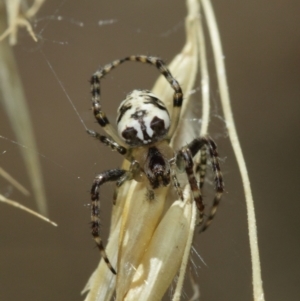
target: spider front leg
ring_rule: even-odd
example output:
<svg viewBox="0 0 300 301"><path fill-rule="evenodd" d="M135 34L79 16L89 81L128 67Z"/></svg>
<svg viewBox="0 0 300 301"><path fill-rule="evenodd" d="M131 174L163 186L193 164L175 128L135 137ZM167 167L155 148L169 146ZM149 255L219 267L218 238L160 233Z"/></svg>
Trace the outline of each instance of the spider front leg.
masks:
<svg viewBox="0 0 300 301"><path fill-rule="evenodd" d="M92 230L91 232L99 250L102 257L113 274L117 274L115 270L112 266L105 251L105 246L104 248L103 242L99 234L100 224L100 219L99 215L100 207L99 190L100 186L107 182L112 181L118 181L123 175L127 173L127 170L117 169L114 169L103 172L95 177L91 190L91 199L92 203L91 210L91 220Z"/></svg>
<svg viewBox="0 0 300 301"><path fill-rule="evenodd" d="M200 168L200 187L203 186L206 167L206 155L203 151L204 146L209 152L211 160L213 170L215 174L215 189L216 191L213 203L210 212L206 221L201 230L201 232L205 231L208 227L212 221L214 217L222 195L224 191L224 185L219 163L217 149L216 145L212 139L208 137L201 137L195 139L185 147L181 149L178 153L179 155L177 159L177 166L181 169L185 168L194 198L196 202L198 209L200 213L200 222L202 222L204 210L204 207L200 189L197 184L197 183L193 167L194 165L193 161L193 157L197 154L198 151L201 151Z"/></svg>
<svg viewBox="0 0 300 301"><path fill-rule="evenodd" d="M115 68L118 64L116 64L112 63L112 64L106 66L102 69L98 71L92 76L91 81L92 106L92 108L94 115L96 119L99 124L113 140L114 141L119 145L124 146L123 142L119 137L116 130L114 128L110 123L104 112L101 107L100 100L100 78L107 74L111 69Z"/></svg>
<svg viewBox="0 0 300 301"><path fill-rule="evenodd" d="M98 133L92 130L87 129L87 133L91 136L97 139L102 143L108 146L113 150L117 150L119 154L124 155L126 155L127 151L127 149L116 142L112 139Z"/></svg>

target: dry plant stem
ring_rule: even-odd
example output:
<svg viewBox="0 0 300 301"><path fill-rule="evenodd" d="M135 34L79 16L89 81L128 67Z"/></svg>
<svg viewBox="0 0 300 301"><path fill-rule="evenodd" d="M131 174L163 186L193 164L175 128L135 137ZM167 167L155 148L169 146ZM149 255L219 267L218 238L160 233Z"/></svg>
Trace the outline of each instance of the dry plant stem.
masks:
<svg viewBox="0 0 300 301"><path fill-rule="evenodd" d="M208 128L210 120L210 99L209 80L209 76L207 59L206 50L205 38L203 28L202 18L200 14L200 6L198 10L200 21L199 19L198 34L199 59L200 71L200 75L202 99L202 121L200 133L200 136L205 136L208 132ZM198 0L192 0L193 2L197 2L198 6L199 6Z"/></svg>
<svg viewBox="0 0 300 301"><path fill-rule="evenodd" d="M237 160L241 175L245 194L248 218L248 226L252 266L253 288L253 297L255 301L261 301L265 300L262 282L257 233L254 205L250 184L250 182L245 162L240 144L235 126L231 107L228 87L226 77L224 58L219 34L215 17L211 4L209 0L201 0L201 1L206 18L209 32L213 48L215 62L222 105L229 135Z"/></svg>
<svg viewBox="0 0 300 301"><path fill-rule="evenodd" d="M179 301L182 295L182 290L187 266L189 261L192 243L193 242L194 232L196 223L197 215L197 210L195 202L193 202L192 205L192 211L190 225L190 229L189 231L187 240L186 247L184 251L183 257L179 272L179 275L172 301Z"/></svg>
<svg viewBox="0 0 300 301"><path fill-rule="evenodd" d="M25 16L28 18L30 18L34 16L38 11L44 2L46 0L35 0L31 7L26 11Z"/></svg>
<svg viewBox="0 0 300 301"><path fill-rule="evenodd" d="M0 175L5 179L12 185L21 192L25 195L29 195L30 194L28 190L18 182L8 173L3 169L0 166Z"/></svg>
<svg viewBox="0 0 300 301"><path fill-rule="evenodd" d="M35 0L32 5L28 10L27 7L27 0L0 0L0 6L6 5L7 16L8 24L6 30L1 30L2 34L0 36L0 42L4 39L9 36L9 41L10 45L15 45L17 42L17 33L19 27L26 27L27 31L36 43L37 42L37 38L28 19L32 18L38 11L45 0Z"/></svg>
<svg viewBox="0 0 300 301"><path fill-rule="evenodd" d="M54 226L57 226L57 224L44 216L24 206L17 202L7 198L0 194L0 201L8 204L9 205L13 206L29 213L51 224Z"/></svg>
<svg viewBox="0 0 300 301"><path fill-rule="evenodd" d="M144 256L145 248L147 248L152 240L153 234L159 223L164 207L164 203L168 190L164 187L156 189L157 191L155 202L149 202L145 197L146 188L146 183L132 183L131 193L127 195L126 202L123 209L121 229L119 240L119 255L117 267L118 272L116 290L116 301L123 300L130 287L139 265ZM132 298L128 300L139 300ZM144 275L150 271L148 270Z"/></svg>
<svg viewBox="0 0 300 301"><path fill-rule="evenodd" d="M186 26L188 31L187 36L191 35L195 36L194 42L198 48L199 54L200 75L202 98L202 123L200 132L200 136L206 135L209 123L210 104L209 101L209 79L205 47L205 41L204 36L203 29L200 18L200 6L198 0L188 0L187 3L188 14L192 20L190 26ZM180 269L177 283L174 295L172 301L179 301L182 295L182 291L186 270L190 255L190 252L193 240L196 222L197 211L195 204L193 204L192 221L191 219L189 236L187 242Z"/></svg>
<svg viewBox="0 0 300 301"><path fill-rule="evenodd" d="M191 235L190 234L194 227L190 222L193 221L192 214L194 213L193 208L195 208L191 195L189 186L187 185L184 191L184 200L178 200L173 203L164 216L154 233L150 243L146 249L141 263L138 267L128 292L124 300L128 301L143 300L161 300L166 290L169 286L178 270L181 263L183 254L185 251L188 237L193 236L193 230Z"/></svg>
<svg viewBox="0 0 300 301"><path fill-rule="evenodd" d="M32 185L39 210L42 214L47 215L46 199L42 179L42 174L37 156L36 145L33 133L33 129L29 115L29 111L27 105L19 73L14 58L11 47L9 46L7 41L2 41L0 44L0 89L1 93L0 97L9 118L18 141L20 143L27 146L30 151L26 149L22 149L22 152ZM3 6L0 10L0 32L4 30L5 11L4 11Z"/></svg>

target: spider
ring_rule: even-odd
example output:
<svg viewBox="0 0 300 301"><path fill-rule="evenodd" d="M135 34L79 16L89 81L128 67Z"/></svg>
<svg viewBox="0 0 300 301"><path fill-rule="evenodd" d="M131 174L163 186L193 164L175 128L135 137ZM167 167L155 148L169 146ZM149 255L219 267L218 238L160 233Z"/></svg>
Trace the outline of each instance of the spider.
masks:
<svg viewBox="0 0 300 301"><path fill-rule="evenodd" d="M186 173L193 197L199 212L199 218L203 231L208 227L214 217L224 189L223 181L218 160L216 145L210 137L202 137L196 138L178 151L172 149L170 142L178 125L183 99L182 89L177 81L160 58L140 55L136 56L132 55L112 62L94 73L91 79L92 109L96 120L109 136L104 136L92 130L87 130L88 134L115 150L131 163L128 171L118 168L105 171L96 176L91 187L91 208L92 234L102 257L113 274L117 272L112 266L106 254L102 240L99 234L100 221L99 214L100 203L99 192L100 186L109 181L115 181L118 188L127 180L146 181L149 196L154 194L155 189L162 186L167 186L172 182L179 196L183 201L183 194L176 176L176 169ZM110 123L100 105L100 80L113 69L127 61L133 61L150 64L156 67L169 83L174 91L172 116L171 117L163 101L148 90L133 90L121 103L118 109L117 122L117 131ZM206 166L206 150L209 152L215 177L215 186L216 192L211 210L204 224L203 222L204 212L204 206L200 190L204 182ZM200 150L201 160L194 166L193 158ZM196 181L199 173L199 183Z"/></svg>

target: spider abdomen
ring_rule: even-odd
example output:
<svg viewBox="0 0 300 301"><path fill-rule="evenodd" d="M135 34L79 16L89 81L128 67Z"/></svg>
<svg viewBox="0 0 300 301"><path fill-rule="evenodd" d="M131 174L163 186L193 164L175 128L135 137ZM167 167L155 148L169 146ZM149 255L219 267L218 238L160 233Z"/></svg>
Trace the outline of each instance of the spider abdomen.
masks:
<svg viewBox="0 0 300 301"><path fill-rule="evenodd" d="M118 126L118 134L129 146L138 146L150 144L163 139L168 132L170 125L170 116L163 102L158 99L154 94L147 90L135 90L131 92L121 104L118 110L118 116L117 120Z"/></svg>

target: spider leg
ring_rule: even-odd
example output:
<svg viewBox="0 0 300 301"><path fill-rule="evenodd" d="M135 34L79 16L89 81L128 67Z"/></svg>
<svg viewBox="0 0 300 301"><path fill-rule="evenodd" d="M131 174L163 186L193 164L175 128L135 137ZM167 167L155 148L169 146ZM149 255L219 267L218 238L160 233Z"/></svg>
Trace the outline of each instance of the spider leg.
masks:
<svg viewBox="0 0 300 301"><path fill-rule="evenodd" d="M177 192L178 197L182 200L184 200L184 198L182 190L180 186L180 184L178 180L174 169L172 167L171 172L173 184Z"/></svg>
<svg viewBox="0 0 300 301"><path fill-rule="evenodd" d="M120 169L113 169L103 172L95 177L93 184L91 188L91 200L92 204L91 209L91 220L92 230L91 232L94 239L102 257L113 274L117 274L115 270L112 266L107 256L103 242L99 234L100 224L100 219L99 215L100 207L99 190L100 186L109 181L117 181L128 171Z"/></svg>
<svg viewBox="0 0 300 301"><path fill-rule="evenodd" d="M198 186L194 171L194 167L193 158L190 149L187 147L183 147L178 153L177 164L180 160L181 161L179 166L177 166L181 169L182 169L182 165L184 165L185 172L186 172L193 196L196 203L197 208L199 212L199 216L200 222L201 224L203 222L204 210L204 206L202 197L200 189Z"/></svg>
<svg viewBox="0 0 300 301"><path fill-rule="evenodd" d="M120 145L124 146L124 144L118 135L116 130L112 126L109 121L104 112L102 111L100 103L100 79L102 78L112 70L121 64L127 61L134 61L143 63L147 63L156 67L167 80L175 92L173 96L173 105L172 120L171 125L169 129L168 135L168 139L171 139L177 127L179 120L183 99L183 95L182 90L178 82L172 75L163 60L159 58L150 56L138 55L132 55L122 59L116 60L111 63L106 65L102 68L94 73L91 79L92 106L95 118L100 125L112 139Z"/></svg>
<svg viewBox="0 0 300 301"><path fill-rule="evenodd" d="M208 137L201 137L195 139L185 147L179 151L180 155L177 159L177 166L182 169L183 162L185 167L193 194L198 208L200 212L200 222L201 220L201 214L203 218L204 205L203 204L200 189L196 186L194 182L196 182L195 175L193 169L193 162L192 157L194 157L199 150L201 150L200 171L200 187L202 187L204 182L204 178L206 166L206 156L202 157L202 150L204 146L208 149L211 159L212 164L212 168L215 174L215 189L216 191L212 206L208 217L206 221L201 230L201 232L205 231L211 223L214 217L222 195L224 191L224 185L219 163L217 149L216 145L212 139ZM200 196L199 198L198 193Z"/></svg>
<svg viewBox="0 0 300 301"><path fill-rule="evenodd" d="M196 175L200 175L196 178L198 179L199 177L199 183L200 189L203 187L206 173L207 163L207 156L206 149L202 148L200 152L200 157L197 161L195 169Z"/></svg>
<svg viewBox="0 0 300 301"><path fill-rule="evenodd" d="M98 133L92 130L89 130L88 128L87 132L89 135L97 139L104 144L108 146L113 150L117 150L119 154L124 155L126 155L127 151L128 150L124 147L120 145L112 139Z"/></svg>
<svg viewBox="0 0 300 301"><path fill-rule="evenodd" d="M91 79L91 83L92 105L92 109L95 117L97 121L100 125L113 140L118 144L124 146L124 144L120 138L119 137L116 130L114 128L110 123L104 112L101 108L100 99L100 78L106 74L105 69L101 69L94 74Z"/></svg>
<svg viewBox="0 0 300 301"><path fill-rule="evenodd" d="M117 186L118 188L126 181L132 180L133 179L138 182L141 181L143 176L142 175L139 163L135 160L133 160L130 165L130 169L125 172L118 180L117 182Z"/></svg>

